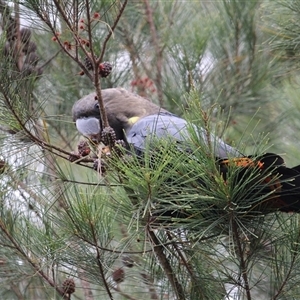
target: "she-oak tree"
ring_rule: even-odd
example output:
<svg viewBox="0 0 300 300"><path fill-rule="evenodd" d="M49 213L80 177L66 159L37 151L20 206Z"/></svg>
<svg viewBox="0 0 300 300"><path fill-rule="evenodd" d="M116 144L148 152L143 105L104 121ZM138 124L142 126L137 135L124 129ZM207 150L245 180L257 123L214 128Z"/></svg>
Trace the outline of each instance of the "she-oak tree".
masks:
<svg viewBox="0 0 300 300"><path fill-rule="evenodd" d="M213 157L199 150L197 159L203 163L197 165L162 142L154 162L150 151L146 152L142 160L126 154L122 157L107 157L96 148L79 141L71 117L71 108L76 100L94 90L97 94L103 125L108 124L101 96L101 88L122 86L143 96L217 135L243 152L259 154L268 151L293 153L298 144L293 135L299 126L297 122L298 48L297 38L300 33L296 21L300 13L300 4L284 1L214 1L206 3L191 1L110 1L43 1L29 0L25 1L0 1L1 25L0 124L1 128L0 291L1 299L147 299L299 299L299 215L278 213L248 217L247 208L240 205L247 192L250 181L236 186L227 184L219 174ZM180 220L175 217L157 223L153 211L165 214L164 205L175 211L191 207L192 218ZM193 183L201 174L206 181L205 188L195 188ZM219 214L209 213L216 202L225 209ZM300 154L286 156L287 163L296 164ZM238 194L241 201L238 205L229 201ZM101 165L94 170L95 157ZM187 175L178 177L178 170Z"/></svg>

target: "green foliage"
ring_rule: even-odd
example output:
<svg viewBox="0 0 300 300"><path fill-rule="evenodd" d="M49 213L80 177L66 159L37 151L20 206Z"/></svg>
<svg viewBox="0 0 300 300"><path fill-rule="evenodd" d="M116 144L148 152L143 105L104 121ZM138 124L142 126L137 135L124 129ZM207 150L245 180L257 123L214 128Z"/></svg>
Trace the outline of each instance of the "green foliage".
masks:
<svg viewBox="0 0 300 300"><path fill-rule="evenodd" d="M25 0L11 7L0 0L1 25L0 58L0 166L1 190L0 195L0 299L142 299L299 299L299 215L262 210L264 201L267 205L274 193L266 194L264 182L268 174L252 166L244 169L232 163L224 179L213 153L218 136L238 148L242 153L256 155L276 150L286 154L287 163L299 164L299 144L297 137L299 126L298 74L299 38L299 5L297 1L138 1L129 1L122 12L123 1L45 1ZM126 150L119 156L106 156L96 147L91 146L91 156L81 157L69 152L75 149L78 139L71 117L71 107L76 100L94 89L123 86L186 118L188 122L189 140L179 145L167 139L162 141L151 140L142 156L129 155ZM40 61L30 69L24 67L26 58L15 21L20 14L23 28L29 28ZM97 79L93 70L87 70L84 59L91 54L113 64L113 73L106 78ZM75 279L75 294L64 293L63 284L66 279ZM100 174L93 169L95 158L99 159L105 174ZM207 145L197 129L201 126L207 131ZM91 24L88 29L78 30L78 23ZM90 46L80 44L81 39L89 41ZM274 177L268 184L272 185L278 178Z"/></svg>

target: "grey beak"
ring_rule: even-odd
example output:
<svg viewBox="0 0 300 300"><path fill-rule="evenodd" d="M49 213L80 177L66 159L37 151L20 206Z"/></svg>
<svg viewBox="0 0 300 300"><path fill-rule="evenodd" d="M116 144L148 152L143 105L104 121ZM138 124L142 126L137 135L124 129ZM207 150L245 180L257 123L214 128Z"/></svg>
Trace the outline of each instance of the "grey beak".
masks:
<svg viewBox="0 0 300 300"><path fill-rule="evenodd" d="M95 117L87 117L83 118L80 118L76 120L76 125L77 129L80 133L86 137L90 138L93 142L99 142L100 140L100 135L101 129L99 121L99 119Z"/></svg>

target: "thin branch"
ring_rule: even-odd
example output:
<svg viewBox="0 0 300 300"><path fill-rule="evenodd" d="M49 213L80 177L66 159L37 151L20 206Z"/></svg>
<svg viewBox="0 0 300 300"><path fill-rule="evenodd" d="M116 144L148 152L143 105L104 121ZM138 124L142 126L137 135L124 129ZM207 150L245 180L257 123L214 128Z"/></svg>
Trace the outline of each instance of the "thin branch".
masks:
<svg viewBox="0 0 300 300"><path fill-rule="evenodd" d="M101 53L98 59L96 59L94 55L92 55L92 59L94 63L94 79L93 81L99 105L99 109L101 118L100 122L100 126L107 127L109 126L109 124L101 92L101 88L100 77L99 73L98 66L102 61L105 53L107 44L113 33L122 15L127 4L127 0L125 0L122 6L121 7L112 27L105 39L102 48Z"/></svg>
<svg viewBox="0 0 300 300"><path fill-rule="evenodd" d="M41 64L40 68L44 68L45 67L54 59L58 56L58 54L64 49L61 49L59 50L51 57L42 65Z"/></svg>
<svg viewBox="0 0 300 300"><path fill-rule="evenodd" d="M36 11L36 13L40 18L49 28L53 34L56 38L56 40L60 47L63 52L68 55L71 59L77 63L79 67L83 70L86 76L93 82L93 78L91 74L86 67L84 63L82 63L78 57L78 52L77 54L78 49L75 50L75 56L73 56L71 52L67 49L66 48L60 39L57 35L57 33L55 29L50 22L47 17L44 16L42 12ZM64 18L65 14L61 15L66 22L68 27L71 31L73 35L73 37L76 43L84 53L88 57L88 53L85 48L80 42L79 38L75 30ZM59 10L63 10L61 8L61 6Z"/></svg>
<svg viewBox="0 0 300 300"><path fill-rule="evenodd" d="M79 18L78 1L74 0L73 3L72 8L73 6L73 13L74 29L75 29L79 21ZM78 40L76 38L75 40L75 60L79 60L79 54L78 49L80 44Z"/></svg>
<svg viewBox="0 0 300 300"><path fill-rule="evenodd" d="M295 266L294 266L299 256L299 245L300 233L299 233L296 241L294 241L294 245L296 245L296 249L293 251L291 252L293 253L292 258L290 265L290 267L283 281L277 291L277 292L272 299L273 300L274 300L278 299L286 286L291 276L292 272L295 268Z"/></svg>
<svg viewBox="0 0 300 300"><path fill-rule="evenodd" d="M163 102L162 83L162 78L163 52L163 48L160 46L158 37L155 25L153 18L153 11L150 5L149 0L144 0L144 2L146 9L146 13L147 21L149 24L151 37L154 45L156 56L156 69L157 69L155 82L157 87L157 90L158 98L160 106L163 106Z"/></svg>
<svg viewBox="0 0 300 300"><path fill-rule="evenodd" d="M19 288L16 284L12 283L11 282L10 287L14 292L16 295L18 299L19 300L25 300L25 299Z"/></svg>
<svg viewBox="0 0 300 300"><path fill-rule="evenodd" d="M68 16L66 15L64 10L62 9L61 2L60 0L53 0L54 4L58 11L61 15L63 19L66 23L69 29L72 33L75 30L69 20Z"/></svg>
<svg viewBox="0 0 300 300"><path fill-rule="evenodd" d="M0 227L2 231L10 241L13 245L15 250L34 268L35 272L47 282L51 287L55 288L55 289L63 299L67 300L68 299L65 294L63 290L56 285L54 281L53 281L42 271L40 266L23 251L19 244L15 240L10 233L9 233L2 220L0 220Z"/></svg>
<svg viewBox="0 0 300 300"><path fill-rule="evenodd" d="M91 1L87 0L85 2L87 18L87 30L88 34L89 46L91 53L91 58L93 62L94 68L94 69L98 69L97 67L97 63L93 47L93 43L92 32L91 24L90 7L90 2Z"/></svg>
<svg viewBox="0 0 300 300"><path fill-rule="evenodd" d="M7 105L13 115L15 119L19 124L22 128L31 141L41 147L41 148L46 150L64 159L69 160L70 156L74 155L74 154L64 150L52 144L47 143L45 140L42 140L30 132L26 127L21 119L19 115L11 104L10 100L8 96L4 90L2 90L1 93L3 95ZM85 157L79 157L78 161L73 162L82 166L88 167L88 166L80 164L82 163L80 162L93 162L93 160L84 158ZM0 90L1 88L2 87L0 83ZM65 156L63 155L67 155L67 157Z"/></svg>
<svg viewBox="0 0 300 300"><path fill-rule="evenodd" d="M147 226L146 230L152 244L154 245L153 250L157 257L170 283L173 288L177 298L177 300L185 300L185 294L182 286L179 282L175 274L177 273L172 269L172 268L169 261L164 252L164 248L162 245L159 241L152 229L148 226Z"/></svg>
<svg viewBox="0 0 300 300"><path fill-rule="evenodd" d="M16 25L16 30L17 36L15 46L15 51L17 58L17 62L16 60L17 66L19 71L21 71L23 67L23 57L24 55L22 51L20 51L21 49L21 44L20 25L20 9L19 4L20 3L16 2L14 4L14 9Z"/></svg>
<svg viewBox="0 0 300 300"><path fill-rule="evenodd" d="M99 268L100 274L102 279L107 293L110 299L113 300L113 296L112 295L108 284L106 280L104 272L103 267L101 260L101 256L98 245L97 240L96 232L95 231L94 225L90 220L90 226L92 233L94 241L94 242L97 246L96 247L96 256L97 264Z"/></svg>
<svg viewBox="0 0 300 300"><path fill-rule="evenodd" d="M103 43L101 54L98 60L98 63L102 62L106 49L107 44L119 21L124 11L127 4L128 0L124 0L123 4L120 9L118 14L112 27L105 39Z"/></svg>
<svg viewBox="0 0 300 300"><path fill-rule="evenodd" d="M104 41L100 57L97 60L94 54L92 45L93 45L91 30L91 20L88 0L85 2L87 15L89 41L90 45L91 53L90 55L85 48L80 42L80 40L77 34L76 28L73 27L63 9L59 0L54 0L54 3L58 11L61 15L67 26L72 33L77 45L79 46L87 57L90 57L93 62L94 68L94 76L92 76L84 64L79 60L77 51L74 57L64 46L59 38L57 36L57 41L62 50L73 60L77 63L93 83L95 88L97 97L98 97L100 116L100 127L108 127L109 125L101 93L100 77L98 67L99 63L102 61L104 54L106 50L106 46L112 34L115 29L126 6L128 0L125 0L116 18L114 23ZM46 19L44 15L39 12L37 12L40 18L46 23L55 36L56 33L50 21Z"/></svg>
<svg viewBox="0 0 300 300"><path fill-rule="evenodd" d="M58 151L67 155L70 155L70 153L66 151L51 144L49 144L42 140L37 137L31 133L29 129L27 129L24 123L21 119L18 113L17 113L12 105L10 100L6 92L2 89L1 90L2 85L0 85L1 93L4 97L6 103L8 107L13 115L15 119L19 124L32 141L34 142L43 148L50 149L54 149Z"/></svg>
<svg viewBox="0 0 300 300"><path fill-rule="evenodd" d="M58 177L53 177L55 176L51 177L55 179L59 179L63 182L66 183L70 183L83 185L94 186L106 186L107 188L107 183L88 182L79 181L75 180L66 179L62 179ZM123 185L117 184L111 184L110 186L119 187Z"/></svg>
<svg viewBox="0 0 300 300"><path fill-rule="evenodd" d="M232 221L232 225L234 242L237 247L238 255L240 260L240 264L241 272L244 283L243 287L246 292L246 294L247 300L251 300L252 299L250 291L250 286L248 278L248 274L247 267L244 257L244 251L243 251L241 243L240 238L237 227L237 223L233 220Z"/></svg>
<svg viewBox="0 0 300 300"><path fill-rule="evenodd" d="M196 277L191 267L187 261L184 255L180 249L178 247L178 243L172 242L171 243L171 244L174 248L178 255L182 263L186 268L188 272L194 280ZM166 233L169 240L172 240L172 237L170 232L168 230Z"/></svg>
<svg viewBox="0 0 300 300"><path fill-rule="evenodd" d="M33 189L28 188L28 186L23 182L19 180L16 177L13 172L9 170L7 174L11 177L12 181L12 183L18 186L18 188L24 191L29 194L30 197L37 203L41 205L42 205L40 198L36 193L31 190ZM38 215L41 220L43 218L40 216L38 211L34 210L37 215Z"/></svg>

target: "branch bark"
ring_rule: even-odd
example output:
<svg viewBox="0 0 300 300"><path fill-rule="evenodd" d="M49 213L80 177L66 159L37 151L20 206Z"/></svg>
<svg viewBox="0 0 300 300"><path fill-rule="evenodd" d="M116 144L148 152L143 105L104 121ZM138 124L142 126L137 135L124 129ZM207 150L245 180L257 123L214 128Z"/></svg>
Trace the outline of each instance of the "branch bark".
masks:
<svg viewBox="0 0 300 300"><path fill-rule="evenodd" d="M159 242L159 240L153 231L148 225L147 227L147 233L153 245L153 250L157 257L171 285L172 286L178 300L183 300L185 299L185 295L184 290L182 286L179 282L170 264L168 259L165 254L163 245Z"/></svg>

